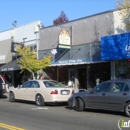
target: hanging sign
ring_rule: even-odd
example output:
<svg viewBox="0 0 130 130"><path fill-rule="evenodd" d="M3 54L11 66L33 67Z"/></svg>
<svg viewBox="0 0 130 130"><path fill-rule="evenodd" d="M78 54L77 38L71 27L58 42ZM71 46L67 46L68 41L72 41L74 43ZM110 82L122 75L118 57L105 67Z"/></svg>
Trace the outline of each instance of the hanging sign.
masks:
<svg viewBox="0 0 130 130"><path fill-rule="evenodd" d="M70 41L70 36L68 31L66 30L61 30L60 34L59 35L59 47L63 47L64 49L64 46L70 46L71 42Z"/></svg>

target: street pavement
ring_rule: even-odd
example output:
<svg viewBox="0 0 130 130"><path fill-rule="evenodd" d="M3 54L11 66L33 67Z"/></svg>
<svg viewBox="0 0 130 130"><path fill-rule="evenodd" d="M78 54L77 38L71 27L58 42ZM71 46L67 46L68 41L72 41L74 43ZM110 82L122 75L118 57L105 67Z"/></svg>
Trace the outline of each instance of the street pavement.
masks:
<svg viewBox="0 0 130 130"><path fill-rule="evenodd" d="M19 128L19 130L119 130L118 126L118 122L121 118L128 121L129 119L130 118L126 117L124 113L98 110L88 110L88 109L82 112L77 112L67 106L67 104L54 105L48 104L46 106L40 107L36 106L34 102L28 102L18 101L13 103L9 102L8 98L8 94L4 94L6 95L4 97L0 99L0 130L4 130L6 129L2 127L12 128L14 127ZM11 129L13 130L17 130L18 129Z"/></svg>

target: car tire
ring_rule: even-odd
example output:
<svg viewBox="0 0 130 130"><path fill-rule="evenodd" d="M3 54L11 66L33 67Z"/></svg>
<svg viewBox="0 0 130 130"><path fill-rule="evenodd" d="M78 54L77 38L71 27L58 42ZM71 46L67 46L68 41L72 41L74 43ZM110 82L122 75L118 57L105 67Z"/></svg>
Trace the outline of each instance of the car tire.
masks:
<svg viewBox="0 0 130 130"><path fill-rule="evenodd" d="M35 101L37 106L44 106L45 105L43 97L41 94L37 94L39 95L36 95Z"/></svg>
<svg viewBox="0 0 130 130"><path fill-rule="evenodd" d="M81 98L77 98L75 102L75 107L74 108L75 110L80 112L84 110L84 103L82 99Z"/></svg>
<svg viewBox="0 0 130 130"><path fill-rule="evenodd" d="M127 117L130 117L130 102L128 102L125 106L124 111Z"/></svg>
<svg viewBox="0 0 130 130"><path fill-rule="evenodd" d="M13 92L10 92L9 95L9 101L11 102L15 102L15 96Z"/></svg>

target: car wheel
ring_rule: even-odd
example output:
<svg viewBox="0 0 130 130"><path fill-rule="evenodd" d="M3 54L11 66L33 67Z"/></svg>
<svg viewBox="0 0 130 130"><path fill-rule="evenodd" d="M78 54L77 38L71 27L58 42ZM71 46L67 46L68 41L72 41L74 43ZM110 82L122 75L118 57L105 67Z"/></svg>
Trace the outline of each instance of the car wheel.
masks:
<svg viewBox="0 0 130 130"><path fill-rule="evenodd" d="M77 98L76 100L74 109L77 111L83 111L84 109L84 103L82 99L81 98Z"/></svg>
<svg viewBox="0 0 130 130"><path fill-rule="evenodd" d="M36 98L35 101L37 106L44 106L45 105L44 100L42 96L43 95L38 94L37 96L36 94Z"/></svg>
<svg viewBox="0 0 130 130"><path fill-rule="evenodd" d="M15 102L15 97L13 92L10 92L9 95L9 101L11 102Z"/></svg>
<svg viewBox="0 0 130 130"><path fill-rule="evenodd" d="M125 110L124 111L126 115L126 116L130 117L130 102L128 102L125 106Z"/></svg>

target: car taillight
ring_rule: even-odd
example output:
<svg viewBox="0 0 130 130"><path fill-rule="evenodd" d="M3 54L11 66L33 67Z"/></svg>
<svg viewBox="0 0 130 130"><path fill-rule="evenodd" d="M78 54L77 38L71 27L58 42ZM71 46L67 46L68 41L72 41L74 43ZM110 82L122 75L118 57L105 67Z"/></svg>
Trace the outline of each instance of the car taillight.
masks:
<svg viewBox="0 0 130 130"><path fill-rule="evenodd" d="M73 91L72 89L72 96L75 92L74 89Z"/></svg>
<svg viewBox="0 0 130 130"><path fill-rule="evenodd" d="M57 90L53 90L50 94L58 94L58 91Z"/></svg>

